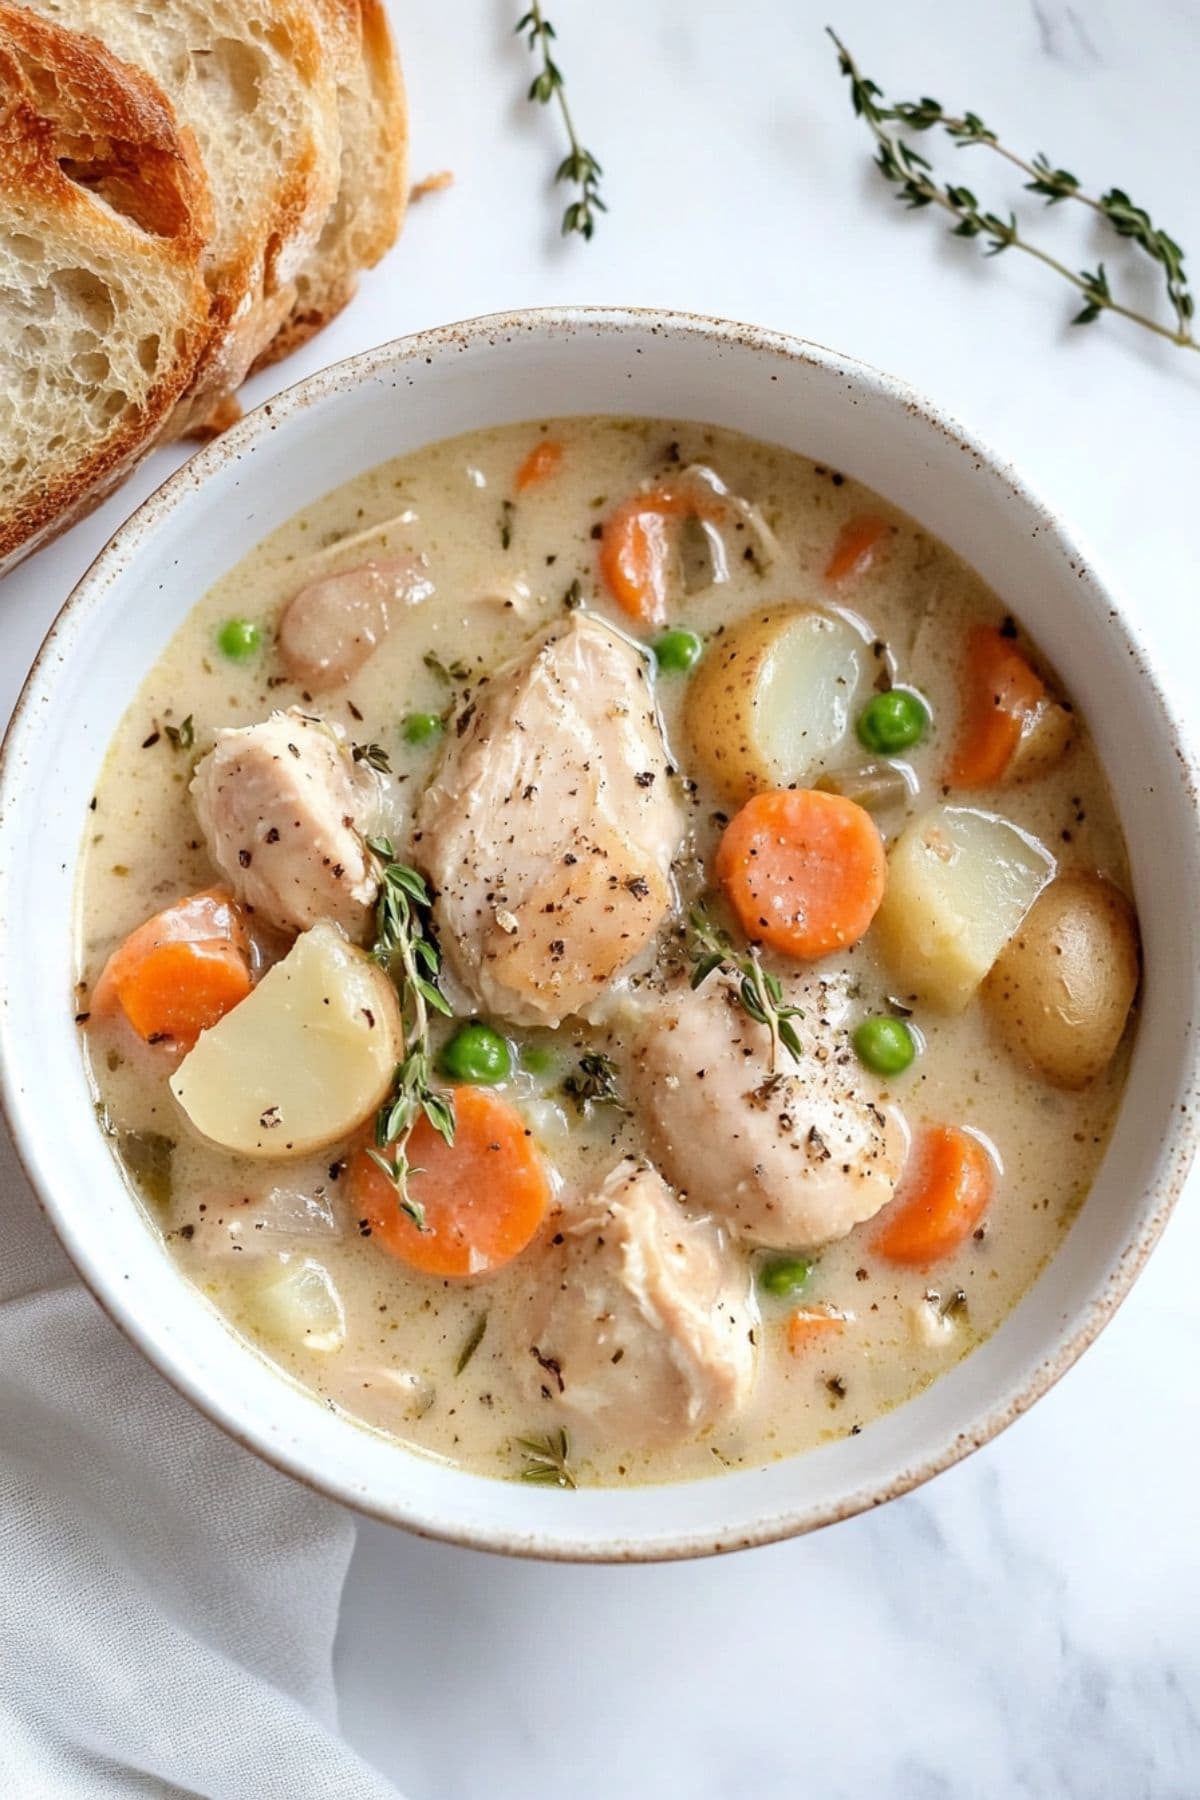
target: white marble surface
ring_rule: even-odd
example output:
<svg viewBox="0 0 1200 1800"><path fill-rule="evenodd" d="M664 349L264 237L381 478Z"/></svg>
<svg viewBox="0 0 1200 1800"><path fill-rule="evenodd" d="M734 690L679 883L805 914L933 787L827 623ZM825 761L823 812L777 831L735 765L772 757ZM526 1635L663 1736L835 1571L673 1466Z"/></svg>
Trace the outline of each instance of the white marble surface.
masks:
<svg viewBox="0 0 1200 1800"><path fill-rule="evenodd" d="M1180 1800L1200 1793L1200 1429L1194 1391L1200 1359L1200 1189L1194 1181L1147 1272L1118 1318L1072 1374L1005 1437L919 1494L807 1540L701 1565L609 1570L524 1566L429 1544L365 1523L344 1604L338 1668L346 1732L414 1800L505 1800L535 1792L586 1800L615 1792L656 1799L790 1798ZM1200 651L1195 563L1200 362L1114 323L1068 332L1065 294L1033 264L984 265L928 216L906 219L873 174L820 28L832 10L811 0L612 0L551 6L581 129L605 165L610 214L592 245L556 240L560 199L545 186L559 149L552 121L521 101L529 73L506 0L393 1L412 92L415 173L450 166L457 185L415 211L402 244L344 318L255 392L391 335L471 313L551 301L661 302L809 334L909 378L1014 458L1092 545L1144 622L1186 700ZM1126 184L1200 257L1200 211L1190 119L1200 67L1200 7L1192 0L842 1L832 17L869 72L898 94L933 91L1098 182ZM178 459L163 452L95 517L6 581L0 613L0 707L7 709L51 615L107 533ZM957 155L959 178L1000 200L1011 184L975 152ZM1098 251L1084 221L1070 253L1090 262Z"/></svg>

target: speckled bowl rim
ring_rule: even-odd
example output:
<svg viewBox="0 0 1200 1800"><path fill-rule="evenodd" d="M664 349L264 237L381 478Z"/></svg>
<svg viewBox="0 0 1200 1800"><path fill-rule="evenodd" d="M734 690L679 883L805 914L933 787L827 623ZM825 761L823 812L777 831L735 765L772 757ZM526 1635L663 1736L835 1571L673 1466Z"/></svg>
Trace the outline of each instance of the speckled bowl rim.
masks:
<svg viewBox="0 0 1200 1800"><path fill-rule="evenodd" d="M1034 513L1109 610L1109 622L1152 697L1190 805L1193 828L1200 839L1200 766L1135 623L1079 543L1006 460L903 382L857 359L789 334L702 315L651 307L541 307L474 318L410 334L315 372L263 403L177 469L118 527L61 606L31 666L0 746L0 849L7 840L7 819L22 786L21 747L28 720L49 695L61 638L69 638L75 612L127 566L140 538L228 460L239 458L291 415L326 397L435 354L532 334L673 334L740 346L765 357L804 361L885 391L892 402L916 414L991 471ZM516 1556L548 1560L619 1562L665 1561L728 1552L797 1536L874 1508L927 1482L1000 1434L1063 1376L1116 1313L1154 1249L1183 1187L1200 1140L1200 1034L1189 1019L1177 1090L1187 1096L1168 1141L1162 1144L1147 1195L1154 1205L1125 1245L1117 1266L1074 1330L1036 1366L1019 1390L989 1410L969 1430L953 1433L941 1450L897 1471L890 1480L817 1505L804 1505L722 1529L612 1544L539 1540L536 1533L445 1527L396 1506L376 1505L353 1485L243 1428L224 1413L223 1400L177 1368L139 1318L136 1297L108 1291L91 1279L83 1252L74 1250L70 1214L38 1180L35 1134L24 1130L9 1071L6 995L0 990L0 1110L18 1159L53 1232L102 1309L172 1385L235 1440L307 1487L363 1514L434 1540Z"/></svg>

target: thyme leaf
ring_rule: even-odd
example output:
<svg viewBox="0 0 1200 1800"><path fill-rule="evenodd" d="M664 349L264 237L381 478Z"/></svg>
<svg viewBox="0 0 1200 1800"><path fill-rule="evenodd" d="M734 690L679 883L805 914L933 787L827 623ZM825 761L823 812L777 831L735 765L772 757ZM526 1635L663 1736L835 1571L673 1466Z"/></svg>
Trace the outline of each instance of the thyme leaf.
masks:
<svg viewBox="0 0 1200 1800"><path fill-rule="evenodd" d="M607 211L599 186L604 171L595 156L580 143L564 90L564 78L553 57L551 46L556 37L554 27L544 15L539 0L535 0L515 26L515 34L525 36L530 51L540 59L540 67L528 90L527 99L541 105L556 104L569 149L555 171L555 182L573 185L577 190L577 197L567 205L562 217L561 232L565 236L575 233L590 241L596 225L595 213Z"/></svg>
<svg viewBox="0 0 1200 1800"><path fill-rule="evenodd" d="M479 1314L461 1350L455 1365L456 1377L463 1373L478 1349L486 1332L489 1315L486 1310Z"/></svg>
<svg viewBox="0 0 1200 1800"><path fill-rule="evenodd" d="M572 1101L581 1114L587 1113L593 1105L610 1105L627 1114L630 1110L618 1092L616 1067L610 1058L599 1052L587 1052L580 1059L576 1068L562 1083L562 1093Z"/></svg>
<svg viewBox="0 0 1200 1800"><path fill-rule="evenodd" d="M464 661L458 659L446 665L432 649L424 653L423 660L424 667L449 686L466 681L470 678L470 670Z"/></svg>
<svg viewBox="0 0 1200 1800"><path fill-rule="evenodd" d="M769 1071L774 1075L779 1045L783 1045L796 1062L803 1058L803 1046L792 1020L803 1017L802 1009L784 1003L783 988L779 978L764 968L756 948L752 946L742 953L736 950L728 934L711 920L702 907L698 906L689 911L688 957L692 964L690 987L697 990L718 969L738 978L737 999L749 1017L766 1028L770 1035Z"/></svg>
<svg viewBox="0 0 1200 1800"><path fill-rule="evenodd" d="M950 115L935 98L888 103L877 84L863 75L842 41L829 29L842 73L849 82L853 111L864 121L876 141L876 165L910 211L934 204L953 218L952 236L982 240L984 255L996 256L1011 248L1033 257L1074 287L1085 302L1070 322L1085 326L1109 311L1187 350L1200 350L1193 328L1195 307L1179 244L1118 186L1096 195L1086 193L1074 173L1056 166L1041 152L1029 160L1008 149L974 112ZM1011 210L1004 216L986 209L968 187L936 180L931 163L894 129L898 126L918 134L940 127L959 149L981 145L1028 176L1024 187L1051 206L1069 200L1086 206L1107 223L1116 236L1132 242L1159 267L1174 321L1167 324L1119 301L1113 294L1103 262L1094 269L1074 270L1022 234Z"/></svg>
<svg viewBox="0 0 1200 1800"><path fill-rule="evenodd" d="M163 728L173 750L186 752L193 748L195 740L194 716L190 714L177 727L167 723Z"/></svg>
<svg viewBox="0 0 1200 1800"><path fill-rule="evenodd" d="M416 1124L423 1116L448 1145L454 1142L455 1121L452 1098L432 1086L433 1068L429 1036L429 1011L449 1016L452 1010L437 984L441 955L428 927L431 896L421 873L397 861L389 838L368 838L367 845L380 864L380 883L372 957L393 979L400 999L405 1054L395 1071L391 1090L375 1116L375 1147L367 1152L396 1188L398 1206L420 1233L428 1230L424 1207L408 1193L408 1177L419 1172L408 1161L407 1146Z"/></svg>
<svg viewBox="0 0 1200 1800"><path fill-rule="evenodd" d="M526 1483L555 1486L566 1489L576 1489L577 1483L569 1464L570 1446L566 1430L558 1427L543 1438L519 1438L514 1441L522 1454L524 1464L519 1478Z"/></svg>
<svg viewBox="0 0 1200 1800"><path fill-rule="evenodd" d="M391 768L389 755L385 748L376 742L371 742L364 745L352 744L352 759L354 763L364 762L368 767L382 773L391 773Z"/></svg>

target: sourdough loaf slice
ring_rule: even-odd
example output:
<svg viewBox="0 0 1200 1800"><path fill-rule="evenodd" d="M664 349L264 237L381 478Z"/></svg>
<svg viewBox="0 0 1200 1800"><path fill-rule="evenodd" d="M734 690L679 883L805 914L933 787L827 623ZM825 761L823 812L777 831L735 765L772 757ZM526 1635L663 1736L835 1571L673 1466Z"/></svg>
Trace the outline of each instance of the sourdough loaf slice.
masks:
<svg viewBox="0 0 1200 1800"><path fill-rule="evenodd" d="M323 0L328 30L338 38L334 54L341 135L341 175L337 197L326 218L319 242L297 275L295 301L280 330L257 359L256 368L271 364L301 345L330 321L353 297L361 270L374 266L396 241L408 199L407 116L403 83L382 0ZM342 47L348 18L352 53L346 59Z"/></svg>
<svg viewBox="0 0 1200 1800"><path fill-rule="evenodd" d="M181 431L200 421L235 390L261 348L271 339L295 303L294 279L316 242L338 189L340 140L335 75L312 0L153 0L153 4L133 4L128 0L30 0L36 12L98 38L116 55L148 73L164 91L181 123L194 131L213 194L214 230L204 269L218 328L175 425Z"/></svg>
<svg viewBox="0 0 1200 1800"><path fill-rule="evenodd" d="M152 81L112 57L101 45L8 4L0 4L0 571L99 500L123 476L171 414L210 342L209 299L200 269L210 213L207 184L193 143Z"/></svg>

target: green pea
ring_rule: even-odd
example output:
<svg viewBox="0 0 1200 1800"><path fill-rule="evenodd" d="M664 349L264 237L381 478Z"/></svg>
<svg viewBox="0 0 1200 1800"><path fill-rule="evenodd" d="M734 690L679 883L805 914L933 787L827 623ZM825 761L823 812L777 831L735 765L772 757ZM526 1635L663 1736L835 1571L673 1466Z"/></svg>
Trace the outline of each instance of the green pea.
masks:
<svg viewBox="0 0 1200 1800"><path fill-rule="evenodd" d="M220 652L237 663L247 661L257 653L261 645L262 637L262 628L255 621L239 618L230 618L223 623L218 632L217 641Z"/></svg>
<svg viewBox="0 0 1200 1800"><path fill-rule="evenodd" d="M809 1259L783 1257L774 1259L759 1268L758 1283L763 1291L772 1297L785 1299L798 1293L805 1287L812 1273L814 1264Z"/></svg>
<svg viewBox="0 0 1200 1800"><path fill-rule="evenodd" d="M442 729L442 722L439 715L431 712L415 712L408 715L403 722L402 735L408 744L415 746L427 743L436 737Z"/></svg>
<svg viewBox="0 0 1200 1800"><path fill-rule="evenodd" d="M512 1069L512 1057L509 1045L505 1039L485 1025L475 1022L460 1027L444 1046L441 1055L441 1066L445 1073L458 1080L478 1085L492 1085L508 1078Z"/></svg>
<svg viewBox="0 0 1200 1800"><path fill-rule="evenodd" d="M549 1074L555 1068L556 1058L554 1052L547 1047L538 1045L526 1045L521 1050L519 1059L521 1068L528 1073L538 1076Z"/></svg>
<svg viewBox="0 0 1200 1800"><path fill-rule="evenodd" d="M917 1045L913 1032L904 1020L889 1016L875 1016L861 1022L852 1036L856 1053L863 1064L877 1074L884 1076L899 1075L911 1065L916 1055Z"/></svg>
<svg viewBox="0 0 1200 1800"><path fill-rule="evenodd" d="M875 695L860 714L857 725L857 735L865 747L879 754L889 755L910 748L919 742L928 728L930 717L928 706L921 696L911 689L894 688L886 692Z"/></svg>
<svg viewBox="0 0 1200 1800"><path fill-rule="evenodd" d="M659 671L672 674L690 672L702 655L704 641L695 633L685 629L673 629L663 634L652 646Z"/></svg>

